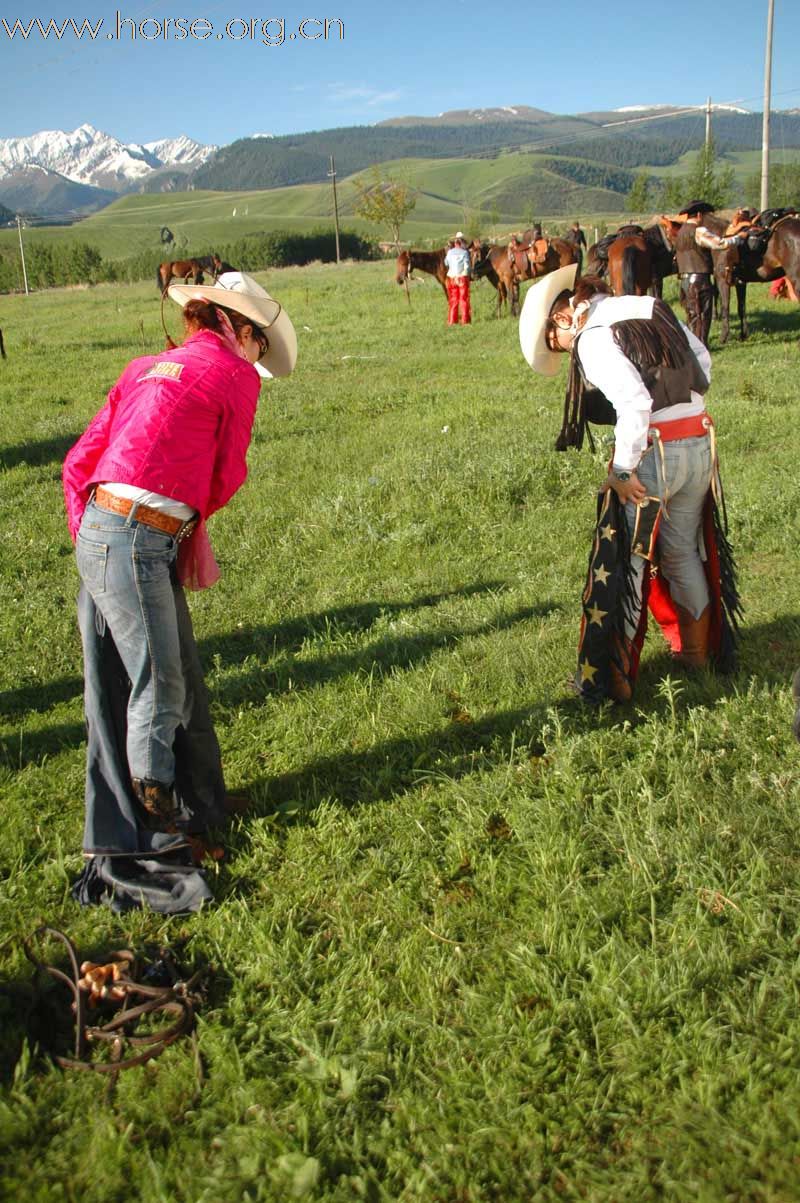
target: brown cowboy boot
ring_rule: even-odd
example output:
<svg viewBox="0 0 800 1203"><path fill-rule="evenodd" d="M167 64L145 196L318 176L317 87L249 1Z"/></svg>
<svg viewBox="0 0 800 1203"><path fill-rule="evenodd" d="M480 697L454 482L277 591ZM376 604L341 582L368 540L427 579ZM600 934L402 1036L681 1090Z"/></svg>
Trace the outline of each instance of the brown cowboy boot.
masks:
<svg viewBox="0 0 800 1203"><path fill-rule="evenodd" d="M696 620L690 612L680 605L675 605L681 639L681 651L673 654L674 661L689 668L701 668L707 666L709 655L709 644L711 609L709 604Z"/></svg>
<svg viewBox="0 0 800 1203"><path fill-rule="evenodd" d="M180 810L176 802L173 787L152 779L140 779L132 778L133 792L145 813L147 825L151 830L170 832L176 830L176 822L180 816Z"/></svg>

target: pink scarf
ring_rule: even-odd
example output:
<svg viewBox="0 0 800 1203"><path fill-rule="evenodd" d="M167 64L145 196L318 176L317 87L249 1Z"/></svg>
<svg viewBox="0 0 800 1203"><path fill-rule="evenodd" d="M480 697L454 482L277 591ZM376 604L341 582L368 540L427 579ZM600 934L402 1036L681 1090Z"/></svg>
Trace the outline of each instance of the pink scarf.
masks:
<svg viewBox="0 0 800 1203"><path fill-rule="evenodd" d="M247 357L243 346L238 340L231 322L227 314L219 308L215 306L215 312L222 327L221 331L214 331L218 336L237 356L246 359Z"/></svg>

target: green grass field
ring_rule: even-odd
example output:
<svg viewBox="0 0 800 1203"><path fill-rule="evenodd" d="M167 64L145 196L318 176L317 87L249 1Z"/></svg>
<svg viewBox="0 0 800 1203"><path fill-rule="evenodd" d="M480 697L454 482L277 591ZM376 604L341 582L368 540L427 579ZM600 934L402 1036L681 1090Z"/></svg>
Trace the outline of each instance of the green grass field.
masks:
<svg viewBox="0 0 800 1203"><path fill-rule="evenodd" d="M162 348L156 291L149 285L59 291L5 299L0 514L4 552L0 569L0 787L3 799L0 902L0 1197L37 1203L278 1203L299 1198L327 1203L550 1203L790 1203L800 1197L799 751L791 735L790 677L800 658L796 404L800 314L751 287L752 339L715 351L712 394L746 617L737 675L686 677L672 668L657 632L650 632L634 705L588 711L569 692L595 496L609 448L559 455L552 450L566 381L535 378L520 356L515 321L493 319L489 285L475 287L475 324L447 330L443 294L429 280L412 287L410 309L387 263L285 270L260 277L291 313L300 337L297 372L264 388L245 487L210 525L223 579L190 600L230 787L248 791L256 805L228 834L228 857L212 876L216 905L197 916L172 920L78 909L68 890L80 866L84 753L75 570L60 494L60 463L130 356ZM69 932L84 957L112 948L173 942L187 965L214 967L196 1042L179 1041L148 1067L125 1072L110 1103L102 1079L55 1070L45 1054L21 939L44 920Z"/></svg>

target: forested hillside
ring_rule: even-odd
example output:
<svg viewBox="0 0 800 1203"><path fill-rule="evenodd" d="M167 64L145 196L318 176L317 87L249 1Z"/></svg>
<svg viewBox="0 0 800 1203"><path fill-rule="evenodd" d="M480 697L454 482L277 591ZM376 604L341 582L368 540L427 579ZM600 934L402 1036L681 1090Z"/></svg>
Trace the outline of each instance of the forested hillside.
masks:
<svg viewBox="0 0 800 1203"><path fill-rule="evenodd" d="M623 194L631 186L625 173L601 173L597 164L632 171L641 166L669 166L702 144L705 119L701 109L687 116L641 121L631 114L605 113L570 118L546 113L531 120L523 112L518 120L461 120L451 125L428 122L420 125L392 124L347 127L272 138L243 139L223 148L191 177L194 187L215 190L262 189L325 180L333 154L340 177L349 175L378 163L410 158L435 159L494 157L502 152L528 151L591 161L580 176L577 168L557 170L578 183ZM712 127L717 150L721 153L753 149L761 145L761 113L714 112ZM789 149L800 147L800 113L773 113L774 145Z"/></svg>

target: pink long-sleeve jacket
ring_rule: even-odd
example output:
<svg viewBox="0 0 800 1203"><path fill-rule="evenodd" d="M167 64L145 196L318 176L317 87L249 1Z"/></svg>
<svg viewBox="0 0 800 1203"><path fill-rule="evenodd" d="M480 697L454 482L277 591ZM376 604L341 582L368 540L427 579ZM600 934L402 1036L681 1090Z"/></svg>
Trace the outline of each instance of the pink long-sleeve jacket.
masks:
<svg viewBox="0 0 800 1203"><path fill-rule="evenodd" d="M180 348L132 360L110 392L106 403L65 458L63 482L70 535L74 541L93 486L104 481L135 485L194 507L204 520L227 503L247 478L246 455L251 437L261 379L252 364L236 355L214 332L202 330L189 337Z"/></svg>

